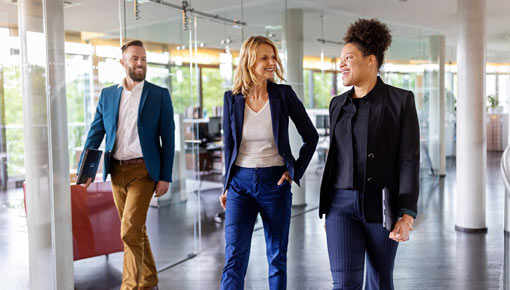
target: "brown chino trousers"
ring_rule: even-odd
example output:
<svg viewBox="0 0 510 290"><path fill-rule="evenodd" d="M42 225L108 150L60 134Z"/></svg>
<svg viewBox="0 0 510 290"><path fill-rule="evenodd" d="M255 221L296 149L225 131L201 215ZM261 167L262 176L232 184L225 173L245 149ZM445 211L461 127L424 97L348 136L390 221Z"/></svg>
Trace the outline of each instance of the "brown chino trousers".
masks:
<svg viewBox="0 0 510 290"><path fill-rule="evenodd" d="M158 285L157 271L151 249L145 226L148 209L155 187L156 183L149 175L144 163L140 163L120 165L118 161L112 160L112 170L111 174L112 180L113 197L121 220L121 235L124 245L124 253L123 270L121 290L136 290L142 287L148 287Z"/></svg>

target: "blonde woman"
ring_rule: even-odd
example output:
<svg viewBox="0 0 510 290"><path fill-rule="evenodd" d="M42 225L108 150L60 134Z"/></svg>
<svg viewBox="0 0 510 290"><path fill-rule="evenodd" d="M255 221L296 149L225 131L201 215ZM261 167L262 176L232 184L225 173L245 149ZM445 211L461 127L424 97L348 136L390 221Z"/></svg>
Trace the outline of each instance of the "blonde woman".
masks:
<svg viewBox="0 0 510 290"><path fill-rule="evenodd" d="M312 157L318 141L318 135L302 104L290 86L276 83L276 79L284 80L282 65L275 44L267 38L260 36L252 36L243 43L240 54L240 60L235 72L234 86L231 91L227 91L224 96L224 117L223 121L225 164L226 173L223 193L220 197L221 206L226 209L225 218L225 262L221 284L223 290L238 290L244 288L244 278L248 264L252 234L256 217L260 213L263 223L266 241L266 250L269 267L269 289L286 289L286 258L292 201L291 184L294 180L298 185ZM294 122L303 141L298 158L294 159L291 152L288 129L289 118Z"/></svg>

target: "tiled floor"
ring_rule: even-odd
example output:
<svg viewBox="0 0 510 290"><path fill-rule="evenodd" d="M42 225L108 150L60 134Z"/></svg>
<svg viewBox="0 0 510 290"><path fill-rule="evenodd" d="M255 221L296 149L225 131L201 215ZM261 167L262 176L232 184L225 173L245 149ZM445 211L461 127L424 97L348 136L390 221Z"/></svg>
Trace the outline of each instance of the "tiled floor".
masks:
<svg viewBox="0 0 510 290"><path fill-rule="evenodd" d="M488 154L487 191L487 225L489 230L487 234L468 234L455 232L455 192L456 186L454 160L449 160L447 178L439 179L422 174L419 214L411 240L399 246L394 277L396 289L453 289L472 290L499 289L503 258L504 187L499 171L500 154ZM320 175L309 169L307 176L307 207L293 208L288 258L288 289L331 289L331 283L323 223L318 217L316 206ZM223 226L214 222L214 216L220 209L217 199L221 186L214 188L214 183L205 183L209 189L201 192L201 240L200 251L196 257L160 272L160 289L188 290L193 289L219 289L219 282L223 265ZM149 212L148 231L159 268L185 258L199 246L194 242L194 214L198 204L197 195L190 193L189 202L158 209L151 208ZM0 200L4 206L0 211L0 289L28 289L28 264L27 237L23 208L19 201L19 190L0 194ZM98 257L74 262L76 289L119 289L122 267L122 253L117 253L107 257ZM263 231L257 229L253 238L250 262L246 279L246 289L267 289L267 268Z"/></svg>

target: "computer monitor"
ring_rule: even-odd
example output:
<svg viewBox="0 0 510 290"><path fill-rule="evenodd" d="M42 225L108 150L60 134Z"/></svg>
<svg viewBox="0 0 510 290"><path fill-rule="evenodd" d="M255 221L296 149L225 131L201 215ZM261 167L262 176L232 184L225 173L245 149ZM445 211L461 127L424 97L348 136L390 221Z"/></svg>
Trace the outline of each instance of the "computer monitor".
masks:
<svg viewBox="0 0 510 290"><path fill-rule="evenodd" d="M221 137L221 130L222 122L221 117L211 117L209 118L208 129L208 133L213 137Z"/></svg>
<svg viewBox="0 0 510 290"><path fill-rule="evenodd" d="M319 129L329 129L329 115L316 115L316 128Z"/></svg>

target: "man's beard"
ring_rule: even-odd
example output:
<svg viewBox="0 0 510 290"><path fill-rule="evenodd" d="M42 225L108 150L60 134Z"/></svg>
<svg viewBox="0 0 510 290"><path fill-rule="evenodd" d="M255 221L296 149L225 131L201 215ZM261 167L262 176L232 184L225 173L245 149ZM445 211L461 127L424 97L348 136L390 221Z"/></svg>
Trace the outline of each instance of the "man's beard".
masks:
<svg viewBox="0 0 510 290"><path fill-rule="evenodd" d="M129 70L129 75L132 80L136 82L140 82L145 80L146 76L146 71L144 68L143 73L134 72L136 71L134 70L130 67Z"/></svg>

